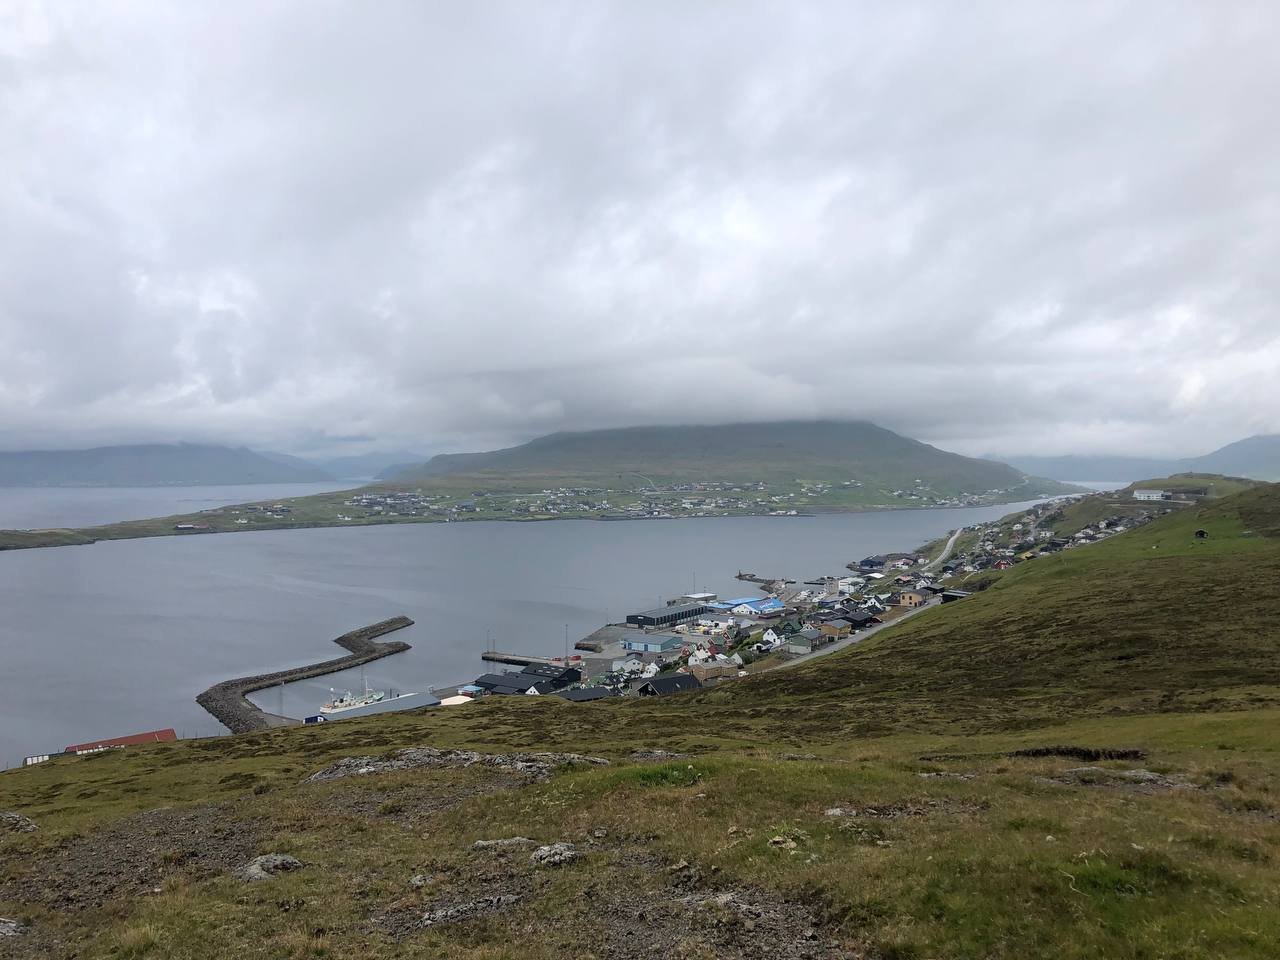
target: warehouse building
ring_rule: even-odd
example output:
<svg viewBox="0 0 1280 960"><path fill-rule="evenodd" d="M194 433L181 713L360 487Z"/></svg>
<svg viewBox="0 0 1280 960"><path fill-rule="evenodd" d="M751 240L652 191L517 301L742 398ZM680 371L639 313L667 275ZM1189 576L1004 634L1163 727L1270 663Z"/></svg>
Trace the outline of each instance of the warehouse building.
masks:
<svg viewBox="0 0 1280 960"><path fill-rule="evenodd" d="M625 621L631 625L646 627L669 627L696 618L712 609L704 603L687 603L663 607L628 615Z"/></svg>

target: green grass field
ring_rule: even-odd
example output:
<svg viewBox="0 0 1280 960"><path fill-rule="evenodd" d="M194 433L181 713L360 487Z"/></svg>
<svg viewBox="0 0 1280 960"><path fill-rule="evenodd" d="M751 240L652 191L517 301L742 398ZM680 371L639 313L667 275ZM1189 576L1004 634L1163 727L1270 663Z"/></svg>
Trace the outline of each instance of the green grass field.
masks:
<svg viewBox="0 0 1280 960"><path fill-rule="evenodd" d="M29 932L2 945L21 956L134 957L643 957L851 956L885 958L1268 958L1280 955L1280 661L1280 488L1271 485L1182 510L1124 536L1015 567L981 595L931 610L832 656L681 697L573 705L551 697L493 698L467 707L164 745L66 761L0 775L0 810L15 809L39 823L39 833L0 835L0 915L27 923ZM511 781L476 768L393 772L312 785L300 781L335 759L424 745L497 751L568 750L611 758L610 767L569 767L544 782ZM530 865L527 852L475 852L473 840L515 836L576 842L582 859L551 871ZM293 853L306 868L260 885L238 879L235 864L264 852ZM1142 752L1100 760L1062 746ZM630 758L636 748L686 754L649 763ZM487 897L503 897L501 909L471 909ZM424 915L456 917L421 927Z"/></svg>

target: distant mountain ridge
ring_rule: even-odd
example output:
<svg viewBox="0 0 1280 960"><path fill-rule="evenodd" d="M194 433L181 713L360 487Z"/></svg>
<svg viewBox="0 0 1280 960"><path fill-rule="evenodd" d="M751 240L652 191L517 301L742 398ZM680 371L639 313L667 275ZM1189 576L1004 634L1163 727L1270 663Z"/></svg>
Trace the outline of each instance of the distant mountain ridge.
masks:
<svg viewBox="0 0 1280 960"><path fill-rule="evenodd" d="M1147 477L1166 476L1181 473L1209 473L1271 481L1280 480L1280 434L1253 436L1231 443L1203 456L1177 459L1142 458L1115 456L1069 456L1052 457L1018 456L1004 458L1011 464L1029 473L1064 481L1095 480L1133 481Z"/></svg>
<svg viewBox="0 0 1280 960"><path fill-rule="evenodd" d="M448 476L483 478L488 481L539 478L604 483L623 477L634 483L638 479L661 483L708 481L803 480L834 483L850 480L908 489L917 479L944 493L978 492L1024 485L1028 477L1007 464L961 456L902 436L866 421L796 421L705 426L639 427L550 434L511 448L482 453L437 455L422 465L383 472L379 479L401 481L426 481Z"/></svg>
<svg viewBox="0 0 1280 960"><path fill-rule="evenodd" d="M427 459L420 454L403 451L388 451L326 458L312 458L311 463L338 478L362 478L373 477L386 470L405 467L420 463Z"/></svg>
<svg viewBox="0 0 1280 960"><path fill-rule="evenodd" d="M246 448L180 443L113 446L76 450L59 450L0 452L0 487L39 486L137 486L311 482L333 479L328 473L313 465L293 457L257 453Z"/></svg>

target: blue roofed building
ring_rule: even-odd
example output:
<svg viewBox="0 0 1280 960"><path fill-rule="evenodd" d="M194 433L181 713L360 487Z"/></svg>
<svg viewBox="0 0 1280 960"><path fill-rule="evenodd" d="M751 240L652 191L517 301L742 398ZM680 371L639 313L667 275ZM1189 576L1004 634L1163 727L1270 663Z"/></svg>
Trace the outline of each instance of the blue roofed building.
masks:
<svg viewBox="0 0 1280 960"><path fill-rule="evenodd" d="M622 644L623 648L628 651L646 653L672 653L680 650L685 643L685 638L674 634L651 634L637 633L633 636L623 637Z"/></svg>

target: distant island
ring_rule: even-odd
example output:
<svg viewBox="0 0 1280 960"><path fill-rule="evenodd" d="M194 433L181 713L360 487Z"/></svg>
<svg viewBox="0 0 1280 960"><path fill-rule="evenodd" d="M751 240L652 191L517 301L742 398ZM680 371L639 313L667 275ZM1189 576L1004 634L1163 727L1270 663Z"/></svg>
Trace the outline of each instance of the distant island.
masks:
<svg viewBox="0 0 1280 960"><path fill-rule="evenodd" d="M1218 474L1267 481L1280 480L1280 434L1253 436L1231 443L1205 455L1178 459L1148 458L1117 456L1011 456L1006 459L1019 470L1064 481L1129 481L1144 477L1166 476L1184 473Z"/></svg>
<svg viewBox="0 0 1280 960"><path fill-rule="evenodd" d="M0 453L0 487L59 486L141 486L313 482L334 479L333 475L307 461L281 454L264 454L240 447L180 443L113 446L74 450L35 450Z"/></svg>
<svg viewBox="0 0 1280 960"><path fill-rule="evenodd" d="M553 434L516 447L485 453L438 456L422 464L392 470L380 483L358 489L222 507L194 513L87 528L0 532L0 549L90 543L97 540L287 528L469 520L636 519L761 515L792 516L843 511L980 506L1085 492L1068 484L1032 477L1006 464L953 454L866 422L806 421L687 427L649 427Z"/></svg>
<svg viewBox="0 0 1280 960"><path fill-rule="evenodd" d="M651 486L712 482L781 484L800 480L830 486L846 484L865 493L847 498L853 501L891 503L877 499L896 490L946 498L1025 485L1029 477L1008 464L951 453L864 421L780 421L708 426L652 426L551 434L514 447L483 453L439 455L420 465L394 468L379 475L379 479L399 483L447 483L517 489L537 489L541 486L619 486L618 480L643 480ZM1041 486L1059 491L1065 488L1046 480Z"/></svg>

